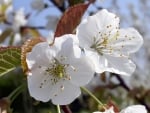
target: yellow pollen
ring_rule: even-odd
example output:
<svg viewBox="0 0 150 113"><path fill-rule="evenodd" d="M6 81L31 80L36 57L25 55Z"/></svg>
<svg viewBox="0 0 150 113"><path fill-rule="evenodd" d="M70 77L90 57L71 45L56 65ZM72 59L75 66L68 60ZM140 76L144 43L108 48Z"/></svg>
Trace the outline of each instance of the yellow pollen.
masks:
<svg viewBox="0 0 150 113"><path fill-rule="evenodd" d="M64 77L65 73L65 65L63 65L57 62L58 63L53 64L52 68L47 68L46 71L47 73L56 77L60 78Z"/></svg>
<svg viewBox="0 0 150 113"><path fill-rule="evenodd" d="M97 54L103 55L103 53L107 51L107 52L112 53L113 52L113 48L109 47L109 43L114 42L112 41L118 40L119 32L118 30L111 38L110 35L111 35L110 32L112 31L109 31L107 35L107 33L101 34L103 33L99 32L99 36L102 38L99 40L97 40L95 36L94 38L94 42L92 46L91 44L91 47L89 47L97 51L99 53ZM108 25L110 26L105 26L108 27L112 27L112 25Z"/></svg>

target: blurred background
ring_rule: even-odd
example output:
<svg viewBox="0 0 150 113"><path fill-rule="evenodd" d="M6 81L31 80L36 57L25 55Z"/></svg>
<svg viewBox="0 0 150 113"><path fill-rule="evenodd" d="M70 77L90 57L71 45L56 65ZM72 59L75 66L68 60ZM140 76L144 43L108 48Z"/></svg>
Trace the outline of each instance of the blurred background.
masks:
<svg viewBox="0 0 150 113"><path fill-rule="evenodd" d="M136 54L132 55L132 60L136 63L137 67L135 71L132 76L121 76L111 73L106 72L101 74L101 76L95 73L95 76L91 82L87 87L104 103L109 104L113 104L121 109L133 104L142 104L146 106L150 113L150 0L99 0L95 0L94 4L91 4L86 12L83 17L84 18L88 16L93 14L102 9L106 9L116 14L120 17L120 27L122 28L133 27L137 29L144 38L144 44L140 50ZM21 30L13 35L13 37L9 35L2 39L0 35L0 46L7 46L11 45L20 46L33 34L37 36L40 34L41 35L49 40L51 40L50 38L54 33L57 24L64 12L67 8L76 4L81 3L88 2L88 0L44 0L38 3L36 0L13 0L11 5L6 13L7 17L7 21L11 20L11 16L13 16L13 11L16 11L22 8L28 20L27 25L23 28L32 28L32 32L28 34L24 34ZM29 96L28 90L26 90L14 100L11 106L13 113L56 113L56 107L51 104L51 102L46 103L38 102L33 99ZM0 98L6 97L17 87L25 80L25 76L22 71L22 70L19 66L16 70L12 71L4 76L0 77ZM101 109L99 107L93 99L84 93L69 106L73 113L90 113L93 111L97 111L97 109ZM0 34L1 34L9 27L5 22L0 21Z"/></svg>

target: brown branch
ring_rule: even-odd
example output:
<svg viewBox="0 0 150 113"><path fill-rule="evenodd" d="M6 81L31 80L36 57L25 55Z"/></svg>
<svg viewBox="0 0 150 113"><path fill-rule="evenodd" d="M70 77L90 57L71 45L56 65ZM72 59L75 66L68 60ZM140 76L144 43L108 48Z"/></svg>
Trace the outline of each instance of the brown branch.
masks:
<svg viewBox="0 0 150 113"><path fill-rule="evenodd" d="M122 87L128 91L128 92L132 89L129 88L121 77L121 76L117 74L112 74L116 76L116 77L119 81L121 86L124 86Z"/></svg>
<svg viewBox="0 0 150 113"><path fill-rule="evenodd" d="M51 2L62 12L64 12L66 10L64 2L60 5L54 0L48 0Z"/></svg>
<svg viewBox="0 0 150 113"><path fill-rule="evenodd" d="M72 113L72 112L69 107L70 106L64 105L61 106L61 107L64 112L65 113Z"/></svg>
<svg viewBox="0 0 150 113"><path fill-rule="evenodd" d="M45 29L45 26L22 26L21 29L27 29L25 28L36 29Z"/></svg>

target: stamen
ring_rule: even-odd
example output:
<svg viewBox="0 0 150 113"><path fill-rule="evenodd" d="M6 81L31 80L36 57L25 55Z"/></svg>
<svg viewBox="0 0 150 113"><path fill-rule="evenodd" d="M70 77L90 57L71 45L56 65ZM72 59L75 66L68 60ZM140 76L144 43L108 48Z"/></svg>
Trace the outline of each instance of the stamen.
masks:
<svg viewBox="0 0 150 113"><path fill-rule="evenodd" d="M77 71L77 69L73 66L71 65L70 67L74 70L72 71Z"/></svg>
<svg viewBox="0 0 150 113"><path fill-rule="evenodd" d="M60 87L62 92L64 90L64 86L63 85Z"/></svg>
<svg viewBox="0 0 150 113"><path fill-rule="evenodd" d="M70 76L67 74L66 69L69 65L70 64L61 64L57 59L53 59L50 64L48 68L45 69L45 71L43 79L39 87L42 88L47 85L49 84L50 85L54 85L61 80L68 80L68 77L70 81ZM62 58L64 58L63 55ZM39 67L40 69L40 66ZM50 81L52 82L49 82Z"/></svg>
<svg viewBox="0 0 150 113"><path fill-rule="evenodd" d="M118 31L114 34L115 35L110 38L111 34L111 31L108 31L108 33L103 33L99 32L98 35L98 36L102 37L98 39L95 37L94 36L93 43L94 41L93 46L92 44L90 48L94 49L98 54L103 55L103 53L105 53L112 54L113 50L113 48L108 44L115 40L118 40L119 32L119 30L116 30ZM108 28L112 27L112 25L107 25L109 26L105 26Z"/></svg>

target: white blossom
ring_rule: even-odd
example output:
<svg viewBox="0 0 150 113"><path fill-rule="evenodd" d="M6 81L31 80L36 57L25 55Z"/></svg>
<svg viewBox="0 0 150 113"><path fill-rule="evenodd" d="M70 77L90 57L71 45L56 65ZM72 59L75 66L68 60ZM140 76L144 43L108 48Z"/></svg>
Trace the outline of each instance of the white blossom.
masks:
<svg viewBox="0 0 150 113"><path fill-rule="evenodd" d="M27 59L26 59L28 67L30 71L27 78L28 82L28 86L30 95L37 100L45 102L51 100L53 104L57 104L62 105L70 104L73 101L79 96L81 92L80 90L80 86L83 86L87 84L92 78L94 74L91 63L90 59L87 58L89 57L82 56L84 57L80 57L81 51L77 44L78 44L77 37L73 35L65 35L61 37L57 37L55 40L55 43L51 46L46 42L39 43L33 47L32 51L31 52L27 54Z"/></svg>
<svg viewBox="0 0 150 113"><path fill-rule="evenodd" d="M130 106L122 110L120 110L122 111L118 113L147 113L147 111L145 107L146 106L140 105L134 105ZM92 113L116 113L113 109L113 107L110 107L110 108L106 110L103 112L98 112L100 111L94 112Z"/></svg>
<svg viewBox="0 0 150 113"><path fill-rule="evenodd" d="M27 20L24 13L24 9L23 8L19 9L19 10L15 12L13 20L12 27L14 31L18 31L18 30L21 26L25 26L27 24Z"/></svg>
<svg viewBox="0 0 150 113"><path fill-rule="evenodd" d="M122 110L120 113L147 113L147 111L145 107L146 106L140 105L133 105L131 106L130 106Z"/></svg>
<svg viewBox="0 0 150 113"><path fill-rule="evenodd" d="M119 19L115 14L111 13L104 9L96 13L96 14L85 19L79 25L77 29L77 35L79 39L79 44L84 50L86 55L90 57L93 61L95 65L95 70L96 72L101 73L105 71L107 71L119 74L128 75L132 74L134 71L136 66L135 65L129 58L130 54L135 52L140 48L143 43L143 40L141 35L134 28L120 29L119 26Z"/></svg>

